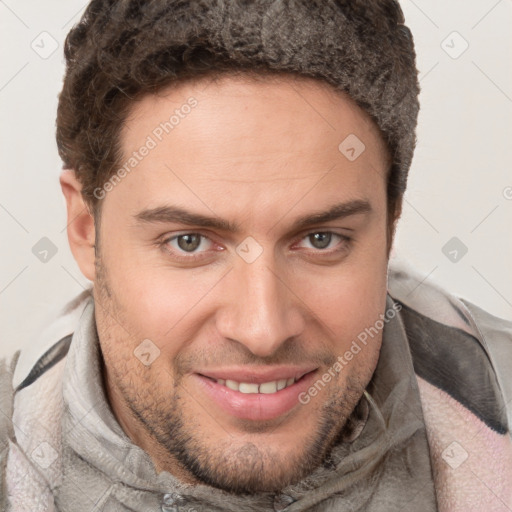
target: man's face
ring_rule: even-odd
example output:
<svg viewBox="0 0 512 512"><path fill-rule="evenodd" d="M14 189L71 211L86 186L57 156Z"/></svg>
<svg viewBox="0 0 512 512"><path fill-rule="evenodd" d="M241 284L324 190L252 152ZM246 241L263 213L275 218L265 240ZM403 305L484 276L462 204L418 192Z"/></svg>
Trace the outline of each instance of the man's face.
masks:
<svg viewBox="0 0 512 512"><path fill-rule="evenodd" d="M255 82L225 77L216 83L206 81L184 84L155 96L147 96L134 106L121 136L125 160L138 163L103 197L95 282L96 318L104 361L107 390L115 414L128 435L150 454L158 470L164 469L189 482L201 481L234 492L276 491L310 473L324 458L368 384L378 359L382 336L376 336L340 370L332 367L365 328L373 326L385 309L387 262L386 175L388 156L376 127L354 103L314 80L286 78L278 82ZM308 390L330 370L330 376L312 397ZM177 108L172 128L162 128Z"/></svg>

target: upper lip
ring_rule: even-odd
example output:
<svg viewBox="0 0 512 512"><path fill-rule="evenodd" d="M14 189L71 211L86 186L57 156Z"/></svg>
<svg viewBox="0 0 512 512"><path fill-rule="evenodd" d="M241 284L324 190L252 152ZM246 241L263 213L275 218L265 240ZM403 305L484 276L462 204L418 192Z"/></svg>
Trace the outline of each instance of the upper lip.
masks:
<svg viewBox="0 0 512 512"><path fill-rule="evenodd" d="M297 380L304 375L318 368L315 366L291 366L276 366L259 368L247 366L243 367L229 367L217 369L208 369L197 371L196 373L209 378L215 379L232 380L237 382L252 383L258 384L285 379L294 378Z"/></svg>

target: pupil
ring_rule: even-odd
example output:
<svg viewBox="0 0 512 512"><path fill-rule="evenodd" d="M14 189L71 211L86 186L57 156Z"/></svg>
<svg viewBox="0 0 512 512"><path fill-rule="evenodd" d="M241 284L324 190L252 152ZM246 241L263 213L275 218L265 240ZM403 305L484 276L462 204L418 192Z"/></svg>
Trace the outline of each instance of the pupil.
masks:
<svg viewBox="0 0 512 512"><path fill-rule="evenodd" d="M313 246L316 248L322 249L328 247L330 243L331 239L331 234L329 233L316 233L312 235L310 235L310 240Z"/></svg>
<svg viewBox="0 0 512 512"><path fill-rule="evenodd" d="M189 235L181 235L178 239L178 244L180 248L186 251L191 251L196 250L200 243L200 236L193 234Z"/></svg>

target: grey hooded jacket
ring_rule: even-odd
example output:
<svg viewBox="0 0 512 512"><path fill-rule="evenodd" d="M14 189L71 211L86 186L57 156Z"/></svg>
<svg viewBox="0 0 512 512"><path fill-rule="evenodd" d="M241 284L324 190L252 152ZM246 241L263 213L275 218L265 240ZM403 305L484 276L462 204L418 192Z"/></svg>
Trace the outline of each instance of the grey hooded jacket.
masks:
<svg viewBox="0 0 512 512"><path fill-rule="evenodd" d="M205 485L187 486L166 471L157 473L149 456L128 438L112 414L102 383L101 357L94 318L94 301L89 296L81 305L81 316L74 332L57 341L40 358L18 385L12 384L18 353L0 369L0 437L3 511L168 511L179 512L228 511L245 512L352 511L381 512L413 509L418 511L503 510L512 506L512 445L510 432L512 389L512 323L497 318L431 285L422 285L421 294L410 293L420 280L410 272L390 268L387 307L400 312L384 324L383 343L377 368L343 435L326 460L305 479L276 493L233 495ZM483 463L482 445L492 460ZM474 494L469 490L473 485L484 489ZM457 422L446 412L457 410Z"/></svg>

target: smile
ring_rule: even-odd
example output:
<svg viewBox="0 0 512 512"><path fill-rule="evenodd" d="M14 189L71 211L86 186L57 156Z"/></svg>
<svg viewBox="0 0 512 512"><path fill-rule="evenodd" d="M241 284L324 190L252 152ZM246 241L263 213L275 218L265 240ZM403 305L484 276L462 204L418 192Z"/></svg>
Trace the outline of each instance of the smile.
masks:
<svg viewBox="0 0 512 512"><path fill-rule="evenodd" d="M229 415L235 418L257 421L265 421L274 419L289 413L295 408L304 407L298 400L299 394L308 389L316 374L318 368L283 368L267 369L260 371L250 371L246 368L238 368L215 371L206 371L192 375L200 393L204 395L214 408L218 408Z"/></svg>

